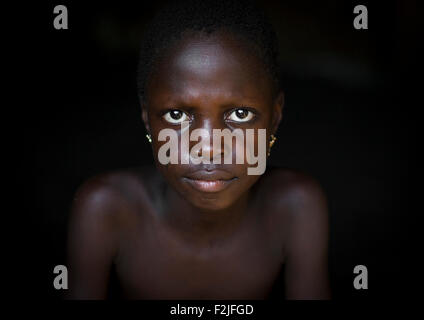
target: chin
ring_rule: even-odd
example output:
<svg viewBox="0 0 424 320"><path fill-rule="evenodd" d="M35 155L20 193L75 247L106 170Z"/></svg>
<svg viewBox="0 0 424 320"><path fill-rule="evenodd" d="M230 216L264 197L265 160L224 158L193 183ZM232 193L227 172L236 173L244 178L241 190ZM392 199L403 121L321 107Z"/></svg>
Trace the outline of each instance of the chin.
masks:
<svg viewBox="0 0 424 320"><path fill-rule="evenodd" d="M228 209L235 202L233 201L223 200L216 198L206 198L198 197L194 199L187 199L194 207L205 210L212 211L218 211Z"/></svg>

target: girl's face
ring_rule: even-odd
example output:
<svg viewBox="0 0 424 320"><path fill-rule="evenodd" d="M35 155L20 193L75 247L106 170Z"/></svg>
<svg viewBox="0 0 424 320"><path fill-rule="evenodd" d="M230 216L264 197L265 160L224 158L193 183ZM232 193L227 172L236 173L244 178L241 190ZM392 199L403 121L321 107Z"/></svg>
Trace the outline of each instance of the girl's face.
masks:
<svg viewBox="0 0 424 320"><path fill-rule="evenodd" d="M274 133L280 121L283 101L282 92L276 98L273 94L271 79L262 62L243 41L229 34L216 33L208 37L200 35L185 36L162 57L149 81L146 93L147 108L143 107L143 120L152 137L152 146L157 166L165 178L180 195L196 207L211 210L218 210L228 208L244 194L259 179L259 175L247 175L247 168L254 166L249 164L244 156L244 164L236 164L235 155L231 164L213 164L212 158L224 156L212 148L212 129L241 129L246 137L246 129L254 129L255 150L257 150L258 129L266 129L266 141L267 149L270 134ZM179 164L162 165L158 160L158 149L166 142L157 140L161 129L175 129L181 141L181 124L184 121L189 121L189 132L199 128L208 130L211 138L209 154L211 164L181 164L181 142L178 142ZM189 141L189 150L199 141ZM235 138L232 153L235 154Z"/></svg>

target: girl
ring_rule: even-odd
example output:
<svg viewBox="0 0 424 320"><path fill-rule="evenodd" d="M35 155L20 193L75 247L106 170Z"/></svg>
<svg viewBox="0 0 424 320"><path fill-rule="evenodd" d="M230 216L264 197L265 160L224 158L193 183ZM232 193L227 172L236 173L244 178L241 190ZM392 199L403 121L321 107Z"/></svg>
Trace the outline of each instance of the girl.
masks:
<svg viewBox="0 0 424 320"><path fill-rule="evenodd" d="M246 162L216 163L212 160L224 158L224 149L205 144L195 152L198 158L211 161L183 163L197 142L189 141L189 151L177 146L179 163L163 164L158 155L161 147L167 142L159 138L162 131L170 128L182 139L181 123L187 123L190 130L203 129L212 134L214 129L245 132L254 129L254 149L258 150L258 129L266 129L267 154L271 149L282 114L284 100L278 75L276 42L274 32L258 9L249 3L206 1L174 4L157 16L151 25L142 46L138 79L142 116L156 163L155 167L134 168L96 176L82 185L75 196L69 227L69 295L75 299L104 299L107 295L111 271L115 270L123 295L131 299L262 299L270 297L280 276L284 279L284 290L286 299L325 299L330 298L327 265L328 217L325 197L318 183L306 174L283 168L268 168L263 175L249 175L247 169L253 165ZM232 141L231 159L235 159L236 142Z"/></svg>

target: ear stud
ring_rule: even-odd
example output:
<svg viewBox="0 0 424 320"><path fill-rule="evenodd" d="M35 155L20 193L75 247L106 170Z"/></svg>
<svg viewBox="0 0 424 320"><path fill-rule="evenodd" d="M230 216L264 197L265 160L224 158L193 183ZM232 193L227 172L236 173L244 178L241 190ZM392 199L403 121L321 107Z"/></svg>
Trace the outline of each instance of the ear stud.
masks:
<svg viewBox="0 0 424 320"><path fill-rule="evenodd" d="M270 152L272 147L276 141L278 139L274 136L276 135L271 134L270 139L269 146L269 150L267 156L270 156Z"/></svg>

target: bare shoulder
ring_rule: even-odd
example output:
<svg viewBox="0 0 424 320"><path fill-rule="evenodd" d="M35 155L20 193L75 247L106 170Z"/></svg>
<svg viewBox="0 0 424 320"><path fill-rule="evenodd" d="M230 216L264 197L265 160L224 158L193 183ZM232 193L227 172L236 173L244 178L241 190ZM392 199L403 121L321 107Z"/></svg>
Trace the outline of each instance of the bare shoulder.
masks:
<svg viewBox="0 0 424 320"><path fill-rule="evenodd" d="M264 178L265 189L269 190L267 198L271 197L276 208L277 209L284 209L292 214L306 214L306 212L311 212L311 210L303 210L309 207L321 207L326 206L326 195L320 183L313 177L302 171L286 168L270 168ZM317 210L313 210L312 212L317 212Z"/></svg>
<svg viewBox="0 0 424 320"><path fill-rule="evenodd" d="M143 199L149 199L151 174L149 176L150 168L140 167L113 171L96 175L86 180L77 190L74 197L72 206L71 215L72 219L94 220L98 223L104 223L116 228L127 218L130 213L136 211L139 206L143 204Z"/></svg>
<svg viewBox="0 0 424 320"><path fill-rule="evenodd" d="M287 299L328 299L330 295L327 264L328 254L328 235L329 231L327 201L323 189L316 179L302 172L288 169L271 169L266 178L268 184L272 186L269 196L273 199L273 211L274 217L284 216L284 220L274 219L278 221L284 221L277 227L285 227L285 237L284 241L286 268L285 276L286 286L285 290Z"/></svg>
<svg viewBox="0 0 424 320"><path fill-rule="evenodd" d="M137 199L143 198L144 189L143 176L138 170L131 169L106 173L95 176L87 180L78 188L73 201L68 227L68 261L69 267L72 272L70 276L70 289L68 298L87 299L102 299L106 297L108 279L111 267L119 253L123 231L129 230L137 216L139 206Z"/></svg>

